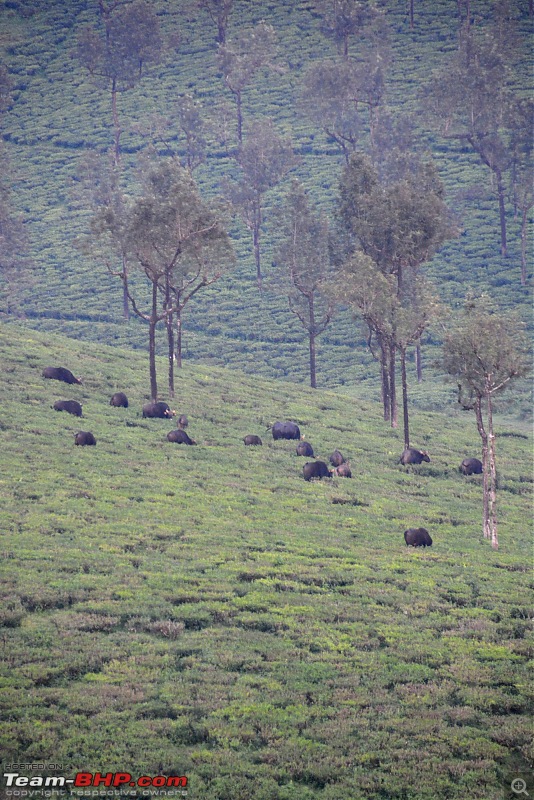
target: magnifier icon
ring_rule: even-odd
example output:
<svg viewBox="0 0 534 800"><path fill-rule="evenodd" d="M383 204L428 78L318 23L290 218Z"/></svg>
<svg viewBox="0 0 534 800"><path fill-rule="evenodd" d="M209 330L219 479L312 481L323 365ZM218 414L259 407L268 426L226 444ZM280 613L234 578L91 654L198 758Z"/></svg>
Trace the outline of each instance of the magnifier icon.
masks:
<svg viewBox="0 0 534 800"><path fill-rule="evenodd" d="M523 794L529 797L529 795L526 789L526 782L520 778L516 778L511 783L511 788L514 793L518 795Z"/></svg>

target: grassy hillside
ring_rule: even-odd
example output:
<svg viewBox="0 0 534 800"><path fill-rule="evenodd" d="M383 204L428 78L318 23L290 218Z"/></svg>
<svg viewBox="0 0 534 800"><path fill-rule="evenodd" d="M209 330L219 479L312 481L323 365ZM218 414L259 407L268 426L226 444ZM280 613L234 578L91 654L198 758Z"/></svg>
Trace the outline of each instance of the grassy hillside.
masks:
<svg viewBox="0 0 534 800"><path fill-rule="evenodd" d="M7 64L15 84L13 107L3 116L2 131L8 155L16 171L13 199L25 219L35 265L32 285L25 291L19 309L30 326L88 340L145 348L145 330L137 320L121 321L121 289L98 264L87 262L73 246L73 238L87 229L87 210L71 189L86 153L105 152L112 143L109 94L95 87L73 57L79 28L97 22L97 4L83 0L31 3L3 0L0 4L0 59ZM433 68L439 67L455 47L458 28L457 3L451 0L416 3L415 27L410 29L405 0L383 2L391 38L392 60L386 99L393 111L416 112L422 139L437 161L447 189L449 205L463 231L460 237L447 244L428 267L446 303L461 303L467 288L490 292L503 306L524 309L526 317L532 292L519 283L520 256L519 223L509 203L510 256L505 259L499 255L497 202L486 170L461 144L437 138L427 129L419 109L418 92ZM185 358L302 382L307 380L305 336L283 300L268 292L260 297L255 284L250 234L237 225L232 234L239 262L236 272L198 297L185 316ZM279 41L278 72L261 71L244 93L245 124L263 116L272 118L280 132L291 136L302 161L292 174L300 178L320 206L331 212L342 161L334 146L298 112L299 85L304 72L312 62L334 52L332 43L320 33L320 17L308 0L274 0L270 3L235 0L228 36L263 19L275 26ZM190 1L160 0L155 4L164 35L180 35L180 45L131 90L118 97L125 162L131 166L145 143L138 131L156 114L172 117L174 98L186 91L202 102L206 119L219 128L226 104L233 104L216 68L215 26ZM320 385L332 387L370 380L376 387L376 370L365 351L364 336L346 313L340 312L331 328L319 339L318 364ZM195 174L207 194L220 190L221 178L235 170L220 136L211 130L207 164ZM518 88L528 90L530 78L528 39L532 26L524 3L515 5L524 47L512 76ZM267 196L263 242L265 270L269 276L274 236L269 210L286 190L287 182ZM485 25L493 18L490 0L472 0L471 12L477 25ZM433 385L434 396L421 398L428 408L446 400ZM170 141L180 150L183 146L174 127Z"/></svg>
<svg viewBox="0 0 534 800"><path fill-rule="evenodd" d="M310 390L217 367L188 364L179 375L176 410L188 414L196 448L167 443L171 421L142 419L140 409L146 398L146 359L138 353L96 344L90 348L62 337L5 324L0 327L0 461L3 651L0 750L6 763L60 763L57 773L128 771L136 778L141 775L187 775L190 800L335 800L509 798L512 778L527 778L530 761L528 584L530 575L531 441L513 427L497 424L500 550L495 553L481 537L481 477L462 478L457 466L465 455L479 455L479 440L471 414L418 412L414 420L417 442L431 453L431 463L407 470L397 465L402 439L378 420L378 407L337 393ZM265 428L277 419L294 419L322 459L338 446L352 462L353 478L305 483L294 442L273 442ZM44 366L63 364L84 378L82 387L42 379ZM404 547L403 530L420 525L427 527L435 543L425 551ZM51 409L55 400L73 398L83 403L82 420ZM73 434L81 429L95 433L97 447L75 447ZM129 409L110 408L108 399L116 389L128 392ZM265 445L245 448L242 436L259 433Z"/></svg>

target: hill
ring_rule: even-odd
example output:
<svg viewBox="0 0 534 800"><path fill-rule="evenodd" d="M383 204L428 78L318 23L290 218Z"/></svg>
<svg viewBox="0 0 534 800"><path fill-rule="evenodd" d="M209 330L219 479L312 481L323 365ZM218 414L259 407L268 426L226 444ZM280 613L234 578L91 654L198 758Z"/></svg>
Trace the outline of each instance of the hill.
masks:
<svg viewBox="0 0 534 800"><path fill-rule="evenodd" d="M529 529L532 479L527 469L532 447L527 435L505 424L498 425L500 550L495 553L481 537L481 476L461 477L457 467L464 455L478 455L479 441L471 414L417 412L417 442L431 453L431 463L408 469L397 465L402 439L378 420L378 407L355 398L204 365L186 365L180 374L176 410L187 413L196 448L166 442L171 421L143 419L139 411L146 398L146 360L138 353L0 325L0 429L1 547L3 555L1 748L4 764L61 764L37 772L73 777L78 771L187 776L190 800L355 800L508 797L512 778L529 779L528 631ZM277 419L294 419L322 459L338 446L351 461L354 478L305 483L294 442L272 440L265 428ZM41 378L43 367L62 363L84 378L80 387ZM427 526L435 544L425 551L404 547L404 529ZM51 409L56 398L82 402L82 420ZM95 433L97 447L75 447L73 435L79 428ZM109 398L115 390L127 391L130 408L110 408ZM243 435L260 434L263 447L244 447Z"/></svg>
<svg viewBox="0 0 534 800"><path fill-rule="evenodd" d="M73 246L74 237L87 229L88 211L75 189L87 154L105 154L113 141L108 93L94 85L75 59L76 40L83 26L98 23L97 4L82 1L30 3L7 0L0 5L4 37L0 42L2 57L14 81L14 105L3 115L2 130L6 151L15 172L12 198L25 221L35 268L22 297L12 309L3 297L3 314L22 313L28 326L88 340L144 349L145 335L141 323L121 319L121 291L100 265L87 261ZM447 243L427 267L444 300L454 306L462 302L467 289L490 292L503 307L518 307L529 320L530 288L519 283L520 261L519 218L508 203L509 257L499 255L497 202L487 170L462 143L439 138L427 128L417 94L433 70L441 66L457 45L459 5L450 0L416 3L415 25L411 28L404 0L383 2L391 42L392 60L386 87L387 103L393 114L406 111L416 114L421 142L437 161L450 208L462 231L459 238ZM173 118L175 97L188 92L200 103L203 116L209 122L207 163L195 173L205 194L220 192L222 177L235 174L232 134L234 125L232 99L223 84L216 63L215 27L193 2L160 0L155 4L163 34L181 42L131 90L119 97L124 162L129 170L147 143L139 129L149 128L155 114L172 118L169 141L182 155L184 146ZM199 293L185 315L185 358L303 383L307 381L306 344L302 329L287 307L287 301L267 291L260 297L255 283L250 233L237 222L232 234L238 258L237 271L204 293ZM291 136L301 163L290 175L300 178L319 207L331 214L343 160L331 141L300 114L298 99L302 77L310 64L336 51L331 41L321 33L321 19L312 1L274 0L270 3L235 0L228 27L228 39L262 19L274 26L278 39L277 71L261 70L244 93L245 128L258 118L272 118L280 132ZM326 387L355 386L369 380L373 391L378 384L376 370L365 348L365 335L344 311L318 342L319 384ZM528 42L533 26L524 3L511 4L524 43L512 74L515 88L523 92L531 90ZM269 276L276 233L270 210L287 189L287 181L267 194L262 258ZM431 391L419 400L427 409L446 402L431 365L439 330L426 341L426 362ZM487 0L472 0L473 23L483 27L493 20L493 5ZM519 401L517 410L526 414L531 401ZM368 132L363 131L362 147L368 146ZM226 125L227 141L220 130Z"/></svg>

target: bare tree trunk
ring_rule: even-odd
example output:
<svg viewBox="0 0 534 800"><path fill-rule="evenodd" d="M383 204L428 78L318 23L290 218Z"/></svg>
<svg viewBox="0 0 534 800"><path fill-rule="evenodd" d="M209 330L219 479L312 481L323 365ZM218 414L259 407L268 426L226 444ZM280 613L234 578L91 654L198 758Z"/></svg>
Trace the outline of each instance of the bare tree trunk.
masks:
<svg viewBox="0 0 534 800"><path fill-rule="evenodd" d="M260 247L260 237L261 215L261 207L259 201L258 202L254 209L253 234L253 244L258 286L260 293L262 290L261 256Z"/></svg>
<svg viewBox="0 0 534 800"><path fill-rule="evenodd" d="M181 311L181 307L178 303L176 313L176 351L175 349L176 357L176 365L178 369L182 369L182 326Z"/></svg>
<svg viewBox="0 0 534 800"><path fill-rule="evenodd" d="M498 169L494 168L497 180L497 184L499 207L500 226L501 234L501 256L507 256L507 239L506 222L505 199L505 188L503 182L501 171Z"/></svg>
<svg viewBox="0 0 534 800"><path fill-rule="evenodd" d="M173 399L175 395L174 376L174 361L175 357L174 350L174 340L173 317L172 311L167 316L165 322L167 331L168 345L168 377L169 397Z"/></svg>
<svg viewBox="0 0 534 800"><path fill-rule="evenodd" d="M414 25L414 0L409 0L409 7L410 23L410 27L413 31Z"/></svg>
<svg viewBox="0 0 534 800"><path fill-rule="evenodd" d="M482 415L481 398L477 397L475 403L475 411L478 430L482 440L483 485L483 532L484 538L491 539L491 533L489 519L489 476L488 439L487 433L484 427Z"/></svg>
<svg viewBox="0 0 534 800"><path fill-rule="evenodd" d="M398 413L396 395L396 348L394 344L390 342L389 363L389 377L390 399L390 419L392 428L398 428Z"/></svg>
<svg viewBox="0 0 534 800"><path fill-rule="evenodd" d="M310 382L311 388L317 388L316 375L316 368L315 323L315 321L313 294L308 297L309 303L309 352L310 374Z"/></svg>
<svg viewBox="0 0 534 800"><path fill-rule="evenodd" d="M126 260L124 254L122 257L122 268L123 276L122 280L123 284L123 315L124 319L129 320L129 309L128 286L128 268Z"/></svg>
<svg viewBox="0 0 534 800"><path fill-rule="evenodd" d="M405 449L410 447L408 404L407 377L406 374L406 352L405 348L399 348L401 365L402 394L403 398L403 414L404 436L404 443Z"/></svg>
<svg viewBox="0 0 534 800"><path fill-rule="evenodd" d="M497 514L496 516L496 469L495 446L495 437L493 427L492 404L491 393L489 390L489 379L486 380L487 390L487 395L488 439L489 486L488 505L488 513L492 548L498 550Z"/></svg>
<svg viewBox="0 0 534 800"><path fill-rule="evenodd" d="M114 127L115 144L114 147L114 155L115 165L118 165L120 161L120 141L121 131L117 108L117 96L116 81L114 77L112 81L111 97L112 101L112 112Z"/></svg>
<svg viewBox="0 0 534 800"><path fill-rule="evenodd" d="M157 402L157 393L156 356L155 331L158 319L157 314L157 305L158 291L157 282L154 280L152 287L152 312L149 321L149 362L150 384L151 398L152 402Z"/></svg>
<svg viewBox="0 0 534 800"><path fill-rule="evenodd" d="M421 383L423 378L422 361L422 355L421 346L420 342L418 342L415 349L415 358L417 378L417 382Z"/></svg>
<svg viewBox="0 0 534 800"><path fill-rule="evenodd" d="M527 260L526 256L527 244L527 236L528 208L523 208L522 212L521 235L521 283L524 287L527 282Z"/></svg>
<svg viewBox="0 0 534 800"><path fill-rule="evenodd" d="M241 91L239 90L235 92L236 97L237 115L237 128L238 146L241 147L243 140L242 129L243 125L242 110L242 102Z"/></svg>
<svg viewBox="0 0 534 800"><path fill-rule="evenodd" d="M382 337L378 335L380 347L381 386L384 418L384 421L389 422L391 418L391 396L389 376L388 365L388 358L387 349L384 344Z"/></svg>

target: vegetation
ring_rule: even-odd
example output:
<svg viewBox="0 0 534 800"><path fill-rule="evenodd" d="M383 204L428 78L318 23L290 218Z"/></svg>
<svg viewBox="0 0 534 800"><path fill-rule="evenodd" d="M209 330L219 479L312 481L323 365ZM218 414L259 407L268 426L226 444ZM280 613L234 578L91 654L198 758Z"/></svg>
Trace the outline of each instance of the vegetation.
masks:
<svg viewBox="0 0 534 800"><path fill-rule="evenodd" d="M335 19L336 10L344 14L344 3L276 1L267 6L244 2L170 4L162 0L150 6L156 14L161 53L151 48L139 80L116 96L120 130L121 163L128 192L130 173L155 132L161 155L177 151L184 165L192 164L203 195L218 194L223 177L237 178L235 115L220 69L215 27L207 15L222 13L228 47L263 23L276 31L276 48L243 89L244 144L254 123L269 117L278 135L290 138L299 162L292 173L263 197L262 260L267 275L279 234L271 211L287 191L290 178L297 177L320 210L331 216L344 156L320 124L304 114L300 101L308 69L323 61L352 68L360 81L375 74L378 105L371 115L363 93L357 101L357 146L374 159L377 152L393 153L401 138L412 140L432 153L446 190L445 200L462 232L457 239L445 242L425 268L446 304L462 302L468 285L477 293L486 291L504 308L516 307L526 315L530 299L529 236L531 232L529 137L518 136L521 130L530 132L528 42L532 20L525 3L510 3L511 13L501 22L501 32L514 31L514 38L506 37L506 66L498 89L518 102L498 108L509 159L504 174L508 256L499 251L500 220L488 169L465 140L443 136L432 124L427 100L419 93L434 71L446 67L458 48L458 35L466 18L466 6L447 0L415 5L411 27L406 0L376 3L377 14L364 19L348 19L347 59L343 29ZM103 157L114 146L116 133L110 109L110 80L102 92L76 57L79 37L88 26L103 44L107 23L118 26L125 9L102 2L103 16L96 5L75 0L68 4L10 2L1 7L4 36L0 58L12 85L12 103L2 114L2 133L14 174L10 199L15 217L22 213L35 267L14 303L12 288L2 287L2 310L24 314L28 325L90 340L145 348L145 333L138 319L122 320L120 289L104 270L74 250L74 239L88 230L88 204L80 199L80 173L88 155ZM278 294L258 294L253 277L255 252L244 224L236 222L231 231L239 268L190 303L183 356L303 383L308 373L306 334ZM333 326L320 338L317 385L357 387L378 397L380 389L371 356L365 353L366 334L354 326L350 313L341 310ZM432 326L424 333L426 391L412 393L412 402L431 408L447 402L439 377L430 367L442 332ZM491 0L472 0L469 6L476 41L481 47L496 18ZM528 414L530 403L520 382L510 398L519 413ZM400 119L400 106L410 123L401 130L390 122ZM157 338L158 353L166 352L165 335ZM377 38L377 25L388 34ZM178 101L190 96L185 110Z"/></svg>
<svg viewBox="0 0 534 800"><path fill-rule="evenodd" d="M531 727L528 699L530 548L528 538L532 478L527 467L532 445L526 436L495 420L499 459L500 551L493 551L480 531L481 476L463 477L457 469L463 456L478 453L478 436L471 420L451 406L447 414L419 413L420 442L431 453L431 463L406 469L397 464L403 438L375 418L373 405L335 393L247 377L226 369L186 364L180 372L176 410L187 413L196 448L176 445L165 440L172 421L142 419L140 409L146 399L145 354L97 345L88 348L63 338L3 324L0 328L2 410L0 432L2 575L2 753L6 763L56 762L71 777L79 770L188 776L190 798L261 798L265 800L352 800L508 797L511 779L527 776ZM294 419L323 459L337 446L351 461L353 478L305 483L294 442L272 441L264 430L277 419ZM84 385L70 386L41 378L42 368L51 364L75 365ZM405 547L402 531L424 524L435 543L425 551ZM51 409L54 400L73 396L83 404L82 420ZM94 432L97 447L75 447L73 433L80 428ZM130 408L110 408L109 396L118 389L128 392ZM262 435L264 447L244 447L242 437L249 432Z"/></svg>

